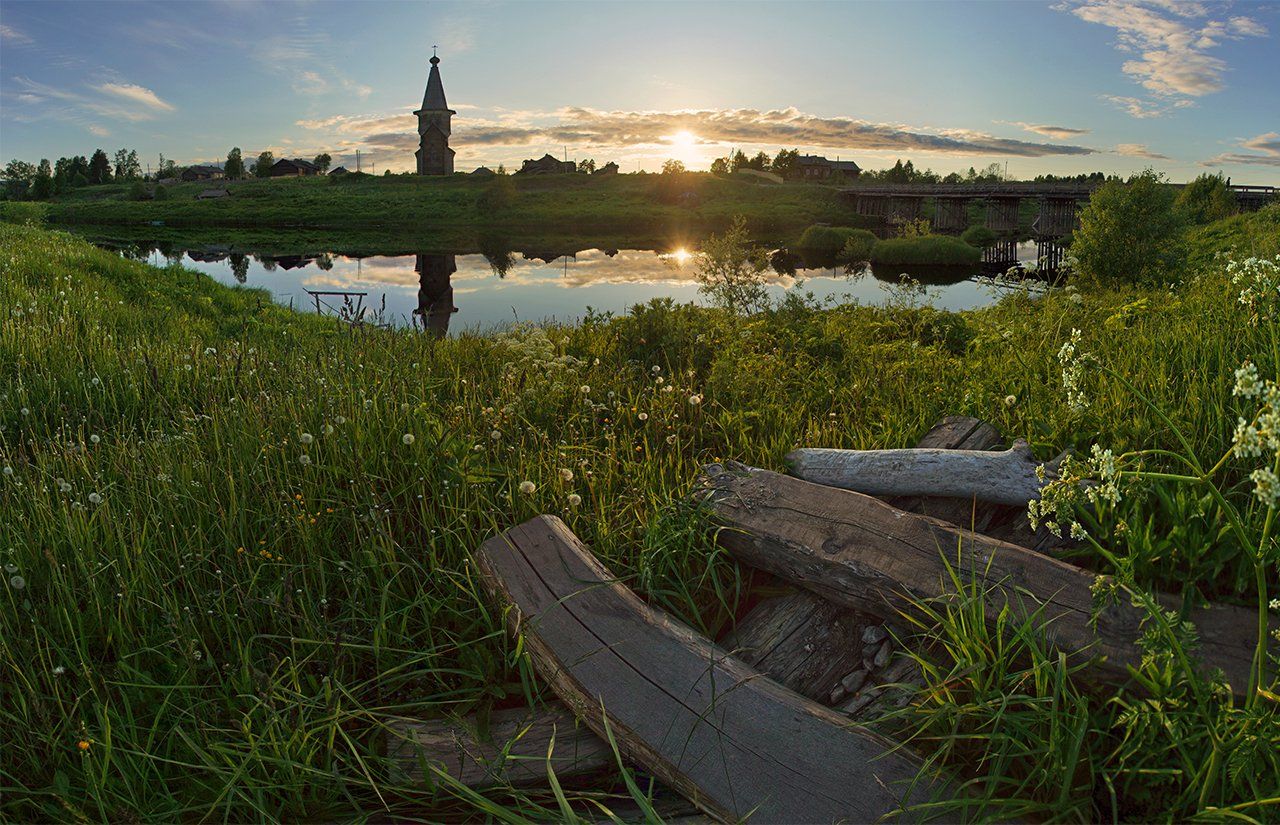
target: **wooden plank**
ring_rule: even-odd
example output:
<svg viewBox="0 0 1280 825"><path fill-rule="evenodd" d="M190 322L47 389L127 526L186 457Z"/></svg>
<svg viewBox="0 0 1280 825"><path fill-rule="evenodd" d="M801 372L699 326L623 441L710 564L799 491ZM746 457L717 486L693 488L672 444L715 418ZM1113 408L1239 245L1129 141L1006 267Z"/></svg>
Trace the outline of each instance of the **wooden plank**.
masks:
<svg viewBox="0 0 1280 825"><path fill-rule="evenodd" d="M843 701L860 670L868 670L868 683L875 684L875 673L864 667L864 634L870 626L882 624L883 619L831 602L807 590L799 589L761 601L722 641L722 645L753 666L798 693L828 705ZM916 445L922 448L988 450L1000 445L1001 435L993 426L974 418L957 416L942 419ZM984 526L993 509L974 501L925 497L903 497L893 502L902 509L924 513L956 523Z"/></svg>
<svg viewBox="0 0 1280 825"><path fill-rule="evenodd" d="M561 705L550 705L533 709L523 707L493 711L483 734L473 719L439 719L422 722L402 720L391 725L388 757L395 761L401 780L426 784L423 766L448 776L469 787L516 786L545 786L548 782L548 757L559 781L567 786L611 772L616 763L611 748Z"/></svg>
<svg viewBox="0 0 1280 825"><path fill-rule="evenodd" d="M508 628L521 634L536 669L564 703L602 737L607 723L623 754L718 819L760 822L870 821L901 809L903 799L920 804L930 799L927 789L914 782L921 764L883 737L849 725L842 717L783 688L641 600L612 576L558 518L543 515L488 541L476 555L482 581L493 596L508 607Z"/></svg>
<svg viewBox="0 0 1280 825"><path fill-rule="evenodd" d="M1143 613L1126 601L1102 609L1094 628L1090 622L1095 574L1024 548L929 518L904 512L875 498L742 466L709 470L702 499L724 528L718 534L720 543L742 562L803 586L832 601L870 612L888 620L911 608L911 599L929 599L949 592L948 560L964 582L978 581L986 594L985 614L992 627L1007 604L1016 619L1038 610L1046 636L1065 652L1087 652L1101 677L1123 679L1142 656L1137 644ZM1198 654L1202 666L1220 668L1238 696L1247 689L1257 622L1254 610L1219 605L1191 610L1186 618L1201 629L1204 641Z"/></svg>

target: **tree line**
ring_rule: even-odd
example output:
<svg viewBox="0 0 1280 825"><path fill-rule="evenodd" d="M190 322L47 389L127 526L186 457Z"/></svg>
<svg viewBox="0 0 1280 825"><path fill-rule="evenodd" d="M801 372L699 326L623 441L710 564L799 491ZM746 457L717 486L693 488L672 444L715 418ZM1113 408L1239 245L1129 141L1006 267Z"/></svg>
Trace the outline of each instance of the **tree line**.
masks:
<svg viewBox="0 0 1280 825"><path fill-rule="evenodd" d="M83 155L59 158L52 164L46 157L37 164L18 159L11 159L3 169L3 196L12 199L47 200L80 188L115 183L141 183L145 181L157 182L179 178L189 166L181 166L161 153L156 170L144 172L136 150L121 148L111 157L100 147L87 158ZM270 177L270 170L277 160L271 151L261 152L252 164L246 167L240 147L233 147L222 166L224 177L235 180L250 177ZM328 172L333 158L327 153L321 153L311 161L322 174Z"/></svg>

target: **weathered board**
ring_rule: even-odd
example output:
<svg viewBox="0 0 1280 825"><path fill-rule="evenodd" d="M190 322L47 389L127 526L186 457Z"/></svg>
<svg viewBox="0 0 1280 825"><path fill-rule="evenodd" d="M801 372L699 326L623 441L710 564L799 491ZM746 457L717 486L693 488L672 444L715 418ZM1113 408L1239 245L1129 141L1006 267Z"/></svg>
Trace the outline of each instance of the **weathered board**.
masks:
<svg viewBox="0 0 1280 825"><path fill-rule="evenodd" d="M853 726L828 709L792 693L641 600L608 572L558 518L542 515L486 542L476 557L485 588L507 608L508 628L521 634L536 670L570 709L602 737L611 731L621 753L712 815L725 820L761 822L871 821L901 809L902 802L928 802L930 790L915 782L921 764L889 740Z"/></svg>
<svg viewBox="0 0 1280 825"><path fill-rule="evenodd" d="M765 599L755 606L721 642L725 648L798 693L825 704L835 704L844 698L843 680L865 668L863 635L869 625L879 625L883 619L831 602L807 590L802 589ZM970 417L948 417L939 422L917 443L919 448L990 450L1002 441L999 432L991 425ZM894 499L895 506L961 524L976 524L980 530L995 508L971 500L915 497Z"/></svg>
<svg viewBox="0 0 1280 825"><path fill-rule="evenodd" d="M423 783L425 771L432 768L468 787L511 786L545 786L548 782L548 760L561 784L572 784L581 779L606 773L615 765L615 757L607 744L582 724L562 705L550 705L534 709L524 707L493 711L482 733L474 718L463 720L438 719L424 722L406 721L391 725L388 756L398 764L401 778Z"/></svg>
<svg viewBox="0 0 1280 825"><path fill-rule="evenodd" d="M718 533L720 543L741 562L770 572L835 602L869 612L890 620L911 608L911 598L928 599L947 593L948 561L963 581L978 581L983 586L986 617L993 626L1007 604L1017 618L1037 611L1047 637L1065 652L1086 652L1101 675L1121 679L1142 657L1137 645L1143 613L1126 601L1102 609L1095 625L1091 624L1093 573L1024 548L942 522L905 512L873 497L740 466L708 468L702 499L723 528ZM1187 618L1197 627L1204 642L1198 654L1202 666L1221 668L1237 695L1247 690L1256 630L1256 613L1248 609L1218 605L1190 610Z"/></svg>

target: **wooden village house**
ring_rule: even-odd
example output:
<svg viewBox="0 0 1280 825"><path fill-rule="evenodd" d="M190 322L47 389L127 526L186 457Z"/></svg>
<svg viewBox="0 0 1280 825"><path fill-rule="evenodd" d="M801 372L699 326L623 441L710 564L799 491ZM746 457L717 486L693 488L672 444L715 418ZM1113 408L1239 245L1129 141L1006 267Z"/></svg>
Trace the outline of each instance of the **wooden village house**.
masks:
<svg viewBox="0 0 1280 825"><path fill-rule="evenodd" d="M183 169L179 176L182 181L187 182L224 179L225 175L224 170L219 167L211 165L192 165Z"/></svg>
<svg viewBox="0 0 1280 825"><path fill-rule="evenodd" d="M849 161L830 160L822 156L810 155L805 155L797 158L792 176L793 178L808 181L825 181L837 176L847 179L856 178L860 173L861 169L855 162Z"/></svg>
<svg viewBox="0 0 1280 825"><path fill-rule="evenodd" d="M315 165L308 161L300 159L281 159L271 167L269 173L271 177L302 176L311 176L319 174L319 170Z"/></svg>

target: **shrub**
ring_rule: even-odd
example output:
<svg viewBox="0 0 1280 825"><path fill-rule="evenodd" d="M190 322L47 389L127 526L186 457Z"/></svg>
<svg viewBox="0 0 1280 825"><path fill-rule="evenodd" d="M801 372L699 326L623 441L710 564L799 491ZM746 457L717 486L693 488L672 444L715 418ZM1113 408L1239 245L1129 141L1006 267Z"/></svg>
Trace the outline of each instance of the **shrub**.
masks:
<svg viewBox="0 0 1280 825"><path fill-rule="evenodd" d="M1150 285L1177 280L1181 267L1184 222L1175 206L1176 192L1164 183L1160 176L1149 170L1130 179L1127 184L1110 180L1094 192L1080 216L1080 227L1070 248L1077 260L1080 273L1086 280L1105 285L1132 283Z"/></svg>
<svg viewBox="0 0 1280 825"><path fill-rule="evenodd" d="M1213 175L1205 173L1199 176L1184 187L1177 198L1176 207L1183 219L1191 224L1206 224L1235 214L1239 207L1222 174Z"/></svg>
<svg viewBox="0 0 1280 825"><path fill-rule="evenodd" d="M995 233L990 229L982 225L976 224L966 229L960 236L961 241L979 249L985 249L994 245L997 239Z"/></svg>
<svg viewBox="0 0 1280 825"><path fill-rule="evenodd" d="M765 309L769 302L764 283L768 260L766 251L750 243L745 216L737 216L728 230L721 234L708 236L697 256L697 277L700 293L708 296L717 305L739 314L755 312Z"/></svg>
<svg viewBox="0 0 1280 825"><path fill-rule="evenodd" d="M850 263L864 262L870 260L873 248L878 239L871 231L863 229L854 229L847 232L845 243L837 257L841 262Z"/></svg>
<svg viewBox="0 0 1280 825"><path fill-rule="evenodd" d="M842 252L850 240L856 238L863 244L868 237L873 244L875 237L869 230L846 227L837 227L814 224L806 229L795 246L800 250L835 255Z"/></svg>
<svg viewBox="0 0 1280 825"><path fill-rule="evenodd" d="M871 260L876 263L900 265L973 265L981 260L981 251L959 239L940 235L894 238L877 241L871 251Z"/></svg>

